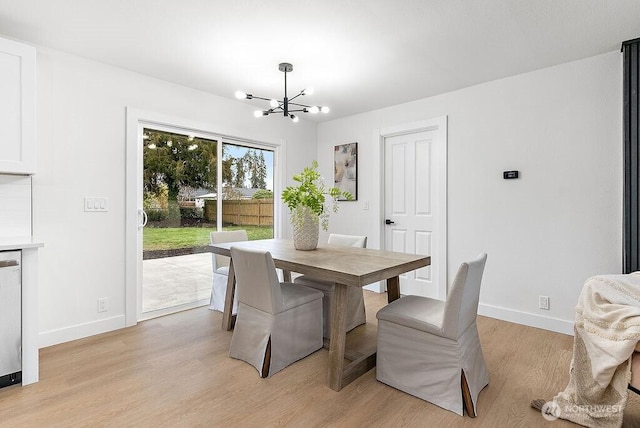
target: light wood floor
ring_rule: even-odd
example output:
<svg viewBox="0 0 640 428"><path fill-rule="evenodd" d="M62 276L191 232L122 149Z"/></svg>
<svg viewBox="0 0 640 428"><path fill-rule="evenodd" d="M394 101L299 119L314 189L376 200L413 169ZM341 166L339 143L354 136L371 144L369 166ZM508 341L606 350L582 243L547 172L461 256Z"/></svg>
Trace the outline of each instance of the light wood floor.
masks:
<svg viewBox="0 0 640 428"><path fill-rule="evenodd" d="M227 357L232 332L221 331L221 313L201 308L143 322L133 327L43 349L40 353L40 382L25 387L17 386L0 389L0 427L53 427L114 426L158 427L162 426L249 427L281 426L302 427L497 427L576 426L566 421L547 422L528 405L532 398L550 398L566 386L572 347L572 337L483 317L479 318L479 332L490 375L490 385L480 393L477 418L461 417L375 381L375 368L337 393L326 386L327 350L321 350L287 368L268 379L260 379L256 370L247 363ZM375 339L375 312L386 303L386 296L365 292L369 324L357 328L349 339L354 346L362 345L366 338ZM640 398L631 392L625 415L625 426L640 426Z"/></svg>

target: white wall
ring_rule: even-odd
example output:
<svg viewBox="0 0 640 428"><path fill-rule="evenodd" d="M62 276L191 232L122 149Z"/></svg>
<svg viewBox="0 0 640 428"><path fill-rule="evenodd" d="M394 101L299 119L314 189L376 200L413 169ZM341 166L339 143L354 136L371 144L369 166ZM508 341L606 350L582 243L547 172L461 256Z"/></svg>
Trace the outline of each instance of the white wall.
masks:
<svg viewBox="0 0 640 428"><path fill-rule="evenodd" d="M31 198L31 176L0 174L0 237L28 237L32 235L31 230L32 205Z"/></svg>
<svg viewBox="0 0 640 428"><path fill-rule="evenodd" d="M131 107L201 124L214 132L271 143L286 141L286 159L283 174L288 179L301 165L310 163L315 153L316 141L316 124L301 120L298 124L275 117L257 121L251 112L256 108L241 102L225 99L127 71L44 48L38 48L37 64L38 86L38 170L33 179L34 235L46 243L40 254L40 344L44 346L110 330L124 326L125 292L125 107ZM108 213L84 213L82 200L86 196L108 197ZM97 298L109 298L109 312L97 314Z"/></svg>
<svg viewBox="0 0 640 428"><path fill-rule="evenodd" d="M619 51L491 82L430 98L320 124L318 128L318 157L324 177L332 177L333 145L351 142L359 142L358 202L341 204L339 214L332 214L330 225L331 232L368 235L371 249L381 246L381 157L378 140L374 136L376 129L448 115L448 275L451 282L459 264L485 250L488 254L480 301L480 314L571 334L574 308L584 281L593 274L620 273L622 262L622 108L621 57ZM520 170L521 178L517 180L502 180L503 170ZM550 296L551 310L538 309L538 295ZM364 201L370 201L370 210L364 210Z"/></svg>

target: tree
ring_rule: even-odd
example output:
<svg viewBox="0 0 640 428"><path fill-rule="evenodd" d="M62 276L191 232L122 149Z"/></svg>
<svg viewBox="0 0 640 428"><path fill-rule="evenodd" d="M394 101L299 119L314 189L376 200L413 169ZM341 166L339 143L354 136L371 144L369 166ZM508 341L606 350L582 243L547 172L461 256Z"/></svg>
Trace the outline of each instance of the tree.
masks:
<svg viewBox="0 0 640 428"><path fill-rule="evenodd" d="M266 189L267 167L263 151L244 147L223 144L222 177L223 186L226 187L232 186L238 188L243 188L250 187L256 189ZM229 152L238 153L237 157L232 156ZM228 147L235 147L233 150Z"/></svg>
<svg viewBox="0 0 640 428"><path fill-rule="evenodd" d="M258 189L266 189L267 168L263 153L262 151L259 151L259 155L256 155L255 151L252 150L246 153L249 160L249 170L251 175L250 180L251 184L251 188Z"/></svg>
<svg viewBox="0 0 640 428"><path fill-rule="evenodd" d="M238 200L243 199L243 195L241 191L240 191L236 188L231 187L227 187L223 189L223 199L226 200Z"/></svg>
<svg viewBox="0 0 640 428"><path fill-rule="evenodd" d="M144 191L153 194L158 194L163 183L167 186L170 198L176 198L182 186L212 189L216 188L217 172L217 142L205 139L155 130L145 129L143 139L144 149Z"/></svg>
<svg viewBox="0 0 640 428"><path fill-rule="evenodd" d="M227 145L223 144L222 149L223 154L222 165L222 181L223 187L228 187L232 186L233 180L233 170L234 158L229 155Z"/></svg>
<svg viewBox="0 0 640 428"><path fill-rule="evenodd" d="M233 181L234 187L240 188L244 188L245 186L246 169L244 156L239 158L235 158L233 163L235 171L235 175Z"/></svg>

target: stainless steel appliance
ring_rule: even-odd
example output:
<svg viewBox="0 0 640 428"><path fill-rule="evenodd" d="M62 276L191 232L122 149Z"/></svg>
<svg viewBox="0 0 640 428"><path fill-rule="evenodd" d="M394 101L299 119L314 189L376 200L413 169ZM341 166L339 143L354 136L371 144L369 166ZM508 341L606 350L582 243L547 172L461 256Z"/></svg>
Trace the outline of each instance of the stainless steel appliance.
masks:
<svg viewBox="0 0 640 428"><path fill-rule="evenodd" d="M21 313L21 251L6 251L0 253L0 387L21 383L22 365L21 360L22 356Z"/></svg>

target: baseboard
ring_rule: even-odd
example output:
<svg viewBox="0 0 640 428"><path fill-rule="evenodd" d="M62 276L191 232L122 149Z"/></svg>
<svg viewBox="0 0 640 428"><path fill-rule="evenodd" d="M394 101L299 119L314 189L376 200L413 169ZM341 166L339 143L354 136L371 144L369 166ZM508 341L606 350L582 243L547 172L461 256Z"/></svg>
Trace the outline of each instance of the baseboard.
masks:
<svg viewBox="0 0 640 428"><path fill-rule="evenodd" d="M147 320L162 316L169 315L187 310L210 305L210 299L205 299L194 302L173 306L170 307L143 313L138 317L138 322Z"/></svg>
<svg viewBox="0 0 640 428"><path fill-rule="evenodd" d="M573 322L550 317L546 317L535 314L499 307L483 304L479 304L478 311L479 315L528 326L573 336L574 332L573 328L574 324Z"/></svg>
<svg viewBox="0 0 640 428"><path fill-rule="evenodd" d="M87 323L74 325L60 329L41 332L38 337L39 348L42 348L103 333L123 328L125 327L125 315L119 315L109 318L101 319Z"/></svg>
<svg viewBox="0 0 640 428"><path fill-rule="evenodd" d="M478 309L478 315L515 323L573 336L574 334L574 322L555 318L542 316L535 314L484 304L479 304ZM377 293L381 293L386 291L385 283L383 281L363 287L366 289Z"/></svg>

